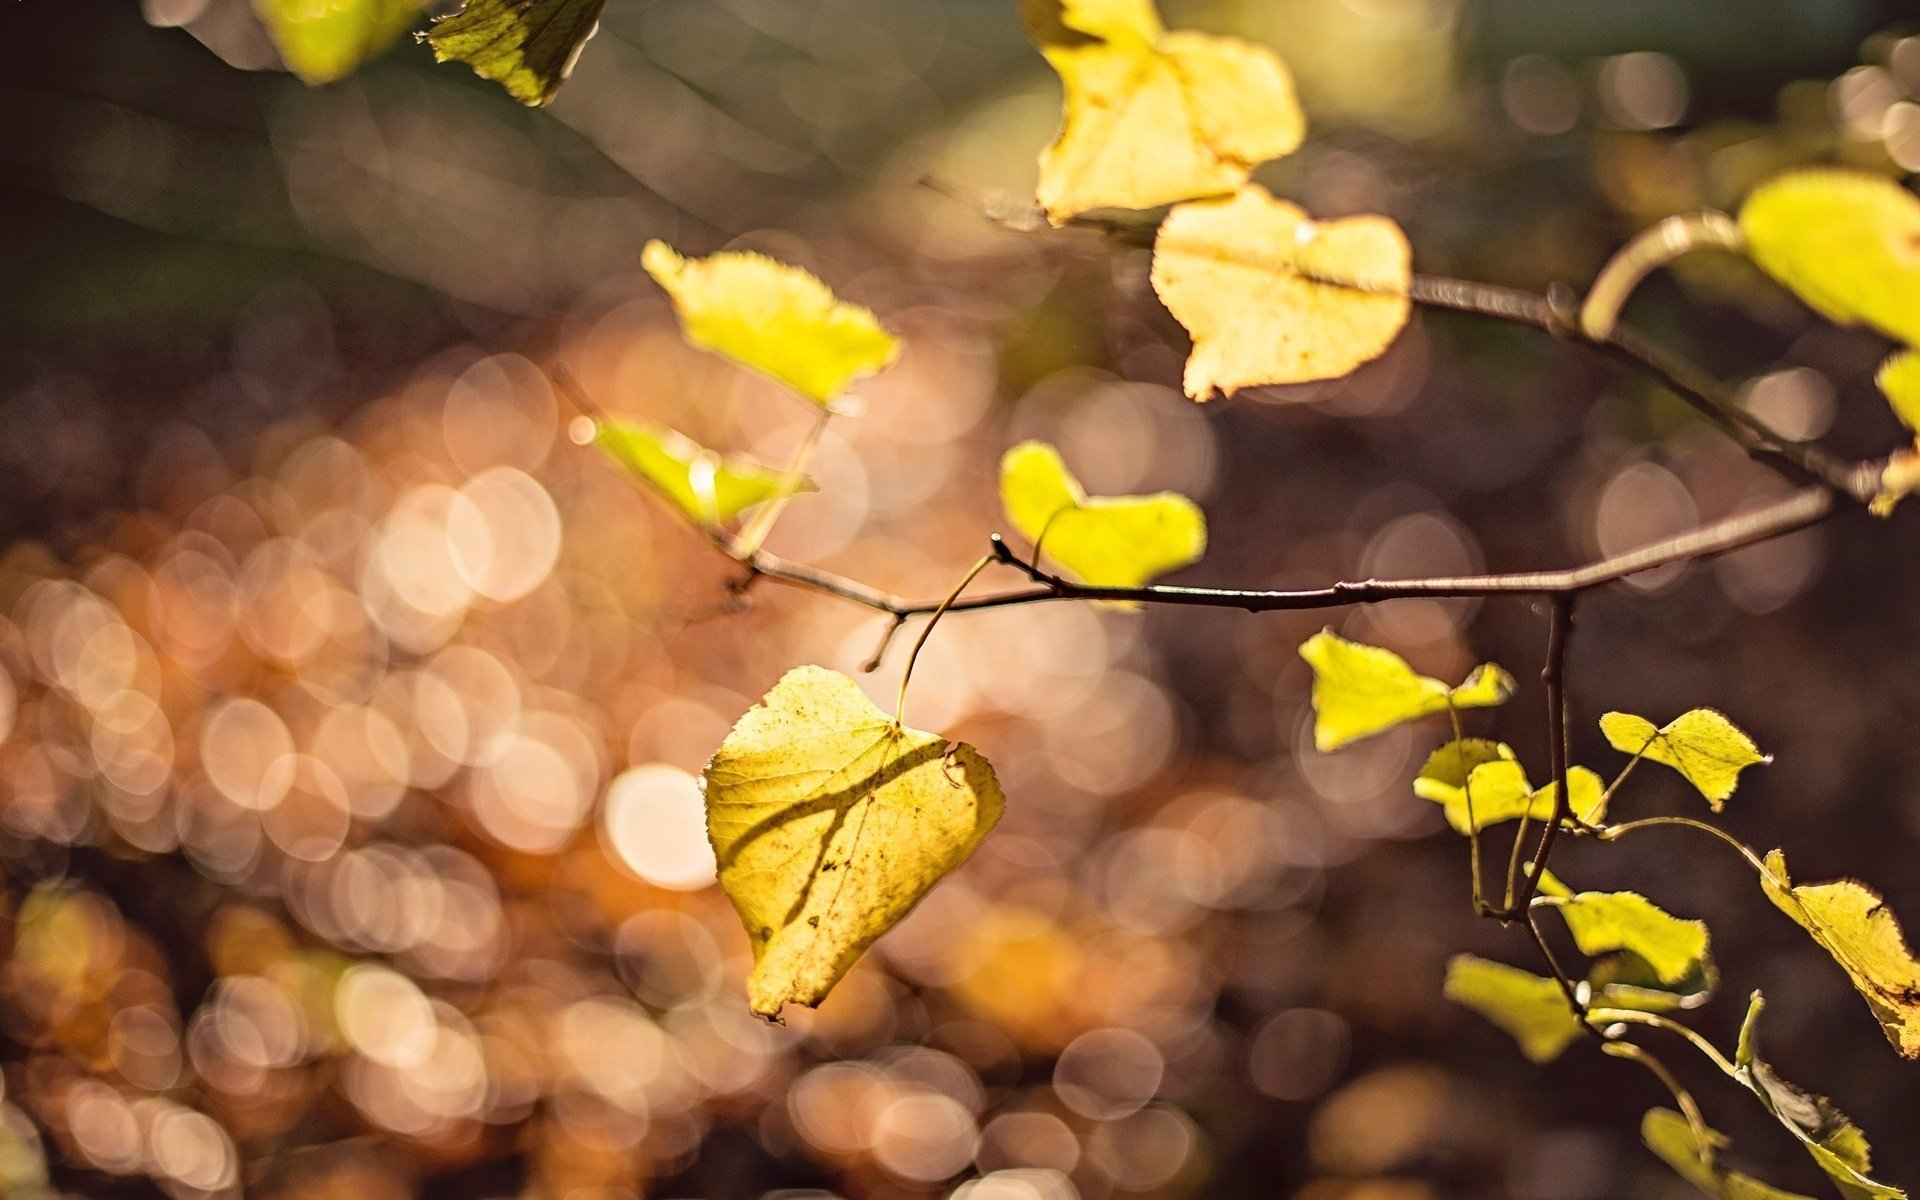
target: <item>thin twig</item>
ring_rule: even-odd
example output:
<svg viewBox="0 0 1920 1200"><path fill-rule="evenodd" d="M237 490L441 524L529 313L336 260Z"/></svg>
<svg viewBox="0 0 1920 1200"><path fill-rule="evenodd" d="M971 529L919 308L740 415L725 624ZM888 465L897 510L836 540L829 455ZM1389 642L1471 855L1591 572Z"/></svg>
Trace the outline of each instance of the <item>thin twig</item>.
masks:
<svg viewBox="0 0 1920 1200"><path fill-rule="evenodd" d="M1529 869L1517 880L1509 876L1509 891L1514 896L1508 907L1518 910L1527 909L1548 863L1557 834L1570 813L1571 803L1569 781L1568 725L1565 691L1565 661L1573 624L1573 606L1577 593L1567 592L1553 595L1546 654L1542 674L1547 699L1550 761L1555 787L1552 810L1544 828Z"/></svg>

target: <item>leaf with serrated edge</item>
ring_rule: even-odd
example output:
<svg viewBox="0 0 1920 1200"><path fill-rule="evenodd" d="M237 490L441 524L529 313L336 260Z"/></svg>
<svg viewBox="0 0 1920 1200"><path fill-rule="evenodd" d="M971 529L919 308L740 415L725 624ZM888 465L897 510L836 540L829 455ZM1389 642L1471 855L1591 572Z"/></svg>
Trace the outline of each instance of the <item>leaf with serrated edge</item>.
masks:
<svg viewBox="0 0 1920 1200"><path fill-rule="evenodd" d="M1702 921L1675 918L1635 892L1587 892L1556 900L1556 905L1580 951L1593 958L1617 951L1632 951L1654 968L1662 984L1676 984L1698 968L1708 955L1709 933Z"/></svg>
<svg viewBox="0 0 1920 1200"><path fill-rule="evenodd" d="M1691 709L1659 729L1643 717L1614 711L1601 716L1600 728L1613 748L1675 769L1708 800L1713 810L1719 811L1736 788L1740 772L1750 766L1771 763L1771 755L1761 754L1752 739L1722 714L1709 708Z"/></svg>
<svg viewBox="0 0 1920 1200"><path fill-rule="evenodd" d="M1230 192L1246 182L1254 165L1293 152L1304 137L1304 121L1287 68L1269 48L1236 38L1164 29L1152 5L1141 0L1022 0L1022 14L1030 37L1063 81L1064 114L1061 132L1041 154L1037 200L1055 224L1094 208L1144 209L1192 198Z"/></svg>
<svg viewBox="0 0 1920 1200"><path fill-rule="evenodd" d="M1682 1177L1707 1194L1725 1200L1812 1200L1805 1195L1777 1189L1741 1173L1722 1167L1709 1157L1709 1152L1717 1152L1727 1145L1727 1139L1715 1130L1706 1130L1707 1146L1703 1146L1692 1126L1681 1113L1656 1107L1645 1114L1641 1127L1643 1141L1651 1151Z"/></svg>
<svg viewBox="0 0 1920 1200"><path fill-rule="evenodd" d="M702 774L709 829L723 886L746 928L755 961L748 985L750 1006L757 1014L776 1018L783 1004L817 1005L871 943L904 917L934 883L965 860L1001 816L1005 800L990 765L972 747L899 725L873 705L848 676L813 665L790 670L733 728Z"/></svg>
<svg viewBox="0 0 1920 1200"><path fill-rule="evenodd" d="M334 0L320 5L307 0L253 0L253 6L289 69L305 83L316 86L344 78L394 42L421 17L422 0Z"/></svg>
<svg viewBox="0 0 1920 1200"><path fill-rule="evenodd" d="M1000 484L1003 505L1010 523L1045 555L1088 586L1136 587L1197 561L1206 547L1205 517L1194 502L1178 493L1088 498L1054 447L1033 440L1011 447L1002 458Z"/></svg>
<svg viewBox="0 0 1920 1200"><path fill-rule="evenodd" d="M427 36L438 62L463 61L482 77L501 84L511 96L530 107L547 104L570 73L586 42L594 35L606 0L469 0L461 10L434 23Z"/></svg>
<svg viewBox="0 0 1920 1200"><path fill-rule="evenodd" d="M1920 345L1920 197L1888 178L1836 168L1793 171L1764 183L1746 198L1738 218L1751 257L1758 265L1822 315L1842 324L1864 323L1911 345Z"/></svg>
<svg viewBox="0 0 1920 1200"><path fill-rule="evenodd" d="M780 490L784 481L782 473L741 458L718 456L674 431L625 420L611 420L595 424L595 441L616 460L651 486L658 494L697 525L713 528L732 519L745 509L768 500Z"/></svg>
<svg viewBox="0 0 1920 1200"><path fill-rule="evenodd" d="M824 283L806 271L753 252L721 252L702 259L686 259L657 239L644 246L641 265L670 296L688 341L778 381L809 400L826 407L856 382L889 365L900 352L900 343L868 309L838 299Z"/></svg>
<svg viewBox="0 0 1920 1200"><path fill-rule="evenodd" d="M1194 340L1182 380L1187 396L1204 401L1216 390L1230 396L1239 388L1339 378L1384 353L1405 326L1410 313L1411 250L1397 224L1382 216L1359 216L1316 222L1302 209L1250 184L1230 197L1179 204L1168 214L1156 237L1150 278L1156 294Z"/></svg>
<svg viewBox="0 0 1920 1200"><path fill-rule="evenodd" d="M1810 1093L1781 1078L1756 1052L1757 1020L1765 1004L1762 995L1755 991L1741 1030L1735 1061L1740 1080L1759 1098L1764 1106L1802 1143L1814 1160L1849 1200L1905 1200L1906 1192L1870 1178L1870 1149L1864 1134L1826 1098Z"/></svg>
<svg viewBox="0 0 1920 1200"><path fill-rule="evenodd" d="M1909 949L1899 923L1880 896L1856 880L1842 880L1813 885L1793 885L1782 852L1776 849L1766 857L1760 879L1767 898L1809 933L1834 958L1869 1005L1893 1046L1906 1058L1920 1058L1920 964Z"/></svg>
<svg viewBox="0 0 1920 1200"><path fill-rule="evenodd" d="M1513 1037L1524 1055L1535 1063L1553 1061L1580 1033L1580 1025L1557 982L1508 965L1461 953L1449 961L1444 991L1446 998L1472 1009Z"/></svg>
<svg viewBox="0 0 1920 1200"><path fill-rule="evenodd" d="M1388 650L1344 639L1328 628L1305 641L1298 651L1315 673L1311 699L1315 710L1315 741L1317 749L1327 751L1411 720L1456 708L1486 707L1501 704L1511 695L1516 684L1498 665L1486 664L1476 668L1461 685L1452 689L1439 680L1417 674L1401 657Z"/></svg>

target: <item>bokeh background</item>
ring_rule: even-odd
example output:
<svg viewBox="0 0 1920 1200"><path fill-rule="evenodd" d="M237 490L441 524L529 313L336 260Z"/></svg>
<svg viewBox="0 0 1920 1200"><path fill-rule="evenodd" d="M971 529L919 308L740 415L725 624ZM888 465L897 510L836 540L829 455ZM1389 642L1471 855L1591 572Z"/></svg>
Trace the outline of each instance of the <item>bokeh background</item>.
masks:
<svg viewBox="0 0 1920 1200"><path fill-rule="evenodd" d="M809 266L906 336L906 355L836 424L772 548L914 597L943 594L997 528L993 464L1018 437L1051 438L1094 491L1180 488L1205 504L1214 546L1182 581L1245 585L1568 563L1723 515L1782 488L1671 399L1568 345L1450 314L1422 314L1386 358L1341 382L1194 406L1177 394L1183 337L1151 297L1143 253L1092 233L1021 230L1036 152L1057 122L1057 88L1004 2L617 0L557 102L536 112L409 44L325 90L293 82L239 0L22 0L0 9L0 702L0 1188L7 1196L709 1198L1518 1197L1552 1200L1689 1194L1636 1144L1639 1113L1666 1098L1646 1073L1581 1046L1544 1069L1438 994L1446 957L1463 948L1528 965L1525 938L1470 917L1463 848L1407 783L1439 729L1400 730L1331 757L1312 753L1299 642L1326 621L1446 676L1493 657L1523 680L1513 706L1484 720L1542 773L1541 616L1522 603L1407 603L1366 611L1267 616L1056 605L952 617L931 640L915 681L914 721L981 746L1011 797L1005 824L813 1013L770 1027L745 1011L746 943L713 880L694 777L731 722L791 664L858 669L882 631L865 610L767 583L732 599L732 567L568 432L577 415L545 375L565 363L602 405L780 462L809 416L766 384L686 347L637 260L652 236L692 253L745 245ZM1408 227L1421 269L1531 287L1582 282L1631 231L1805 161L1920 171L1920 40L1899 3L1858 0L1221 0L1170 5L1172 20L1271 41L1295 67L1314 126L1307 148L1260 177L1322 215L1384 211ZM1722 706L1780 758L1745 781L1726 821L1812 878L1858 873L1918 922L1920 633L1907 513L1882 523L1861 515L1708 565L1647 576L1584 603L1571 664L1577 759L1610 771L1598 713ZM1725 1042L1752 987L1768 992L1771 1058L1865 1124L1887 1177L1920 1181L1920 1073L1897 1059L1832 964L1766 903L1738 861L1682 833L1565 849L1562 874L1584 887L1631 886L1714 927L1724 993L1699 1022ZM1894 445L1895 425L1871 391L1874 339L1824 326L1742 266L1704 256L1645 288L1630 316L1723 376L1780 428L1864 457ZM1808 1192L1823 1186L1777 1126L1670 1047L1747 1166ZM1642 772L1616 812L1692 811L1684 784ZM866 682L889 699L905 654L898 644Z"/></svg>

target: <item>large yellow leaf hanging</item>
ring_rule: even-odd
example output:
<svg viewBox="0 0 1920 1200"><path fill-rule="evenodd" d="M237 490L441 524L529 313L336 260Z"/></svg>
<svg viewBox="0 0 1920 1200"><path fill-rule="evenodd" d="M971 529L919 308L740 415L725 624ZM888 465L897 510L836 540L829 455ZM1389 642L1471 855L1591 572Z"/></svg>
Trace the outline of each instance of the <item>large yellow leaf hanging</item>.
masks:
<svg viewBox="0 0 1920 1200"><path fill-rule="evenodd" d="M1771 762L1771 756L1761 753L1752 738L1715 709L1692 709L1662 727L1636 715L1609 711L1599 719L1603 734L1615 749L1673 768L1684 777L1719 811L1737 786L1739 774L1748 767Z"/></svg>
<svg viewBox="0 0 1920 1200"><path fill-rule="evenodd" d="M1766 857L1760 880L1768 899L1805 929L1833 957L1868 1004L1894 1047L1906 1058L1920 1058L1920 964L1909 949L1899 923L1882 898L1858 881L1842 880L1816 885L1793 885L1782 853L1776 849Z"/></svg>
<svg viewBox="0 0 1920 1200"><path fill-rule="evenodd" d="M1184 374L1185 393L1197 400L1246 387L1339 378L1387 350L1410 315L1411 250L1399 227L1387 218L1370 215L1316 223L1303 210L1251 184L1232 197L1177 205L1161 225L1153 250L1152 283L1161 300L1192 336L1193 346Z"/></svg>
<svg viewBox="0 0 1920 1200"><path fill-rule="evenodd" d="M1176 493L1089 498L1053 446L1030 440L1014 446L1002 457L1000 486L1004 508L1011 524L1047 557L1090 586L1138 587L1163 574L1188 565L1200 558L1206 546L1206 520L1195 502Z"/></svg>
<svg viewBox="0 0 1920 1200"><path fill-rule="evenodd" d="M901 343L867 309L838 300L826 285L806 271L751 252L720 252L704 259L687 260L661 241L652 241L643 250L642 265L670 296L689 341L779 381L813 402L827 406L860 379L879 371L898 355Z"/></svg>
<svg viewBox="0 0 1920 1200"><path fill-rule="evenodd" d="M1920 197L1890 179L1857 171L1812 169L1791 172L1762 184L1745 201L1737 218L1752 260L1818 312L1838 323L1865 323L1912 346L1920 346Z"/></svg>
<svg viewBox="0 0 1920 1200"><path fill-rule="evenodd" d="M1139 209L1234 191L1259 163L1291 153L1304 137L1304 122L1287 69L1270 49L1235 38L1164 29L1150 0L1023 0L1022 11L1030 36L1060 76L1066 93L1062 132L1041 155L1038 201L1055 224L1090 209L1109 207Z"/></svg>
<svg viewBox="0 0 1920 1200"><path fill-rule="evenodd" d="M793 669L735 725L703 773L709 832L719 864L719 881L741 917L756 960L748 985L751 1010L771 1019L786 1002L816 1006L870 944L905 915L935 882L966 859L1000 817L1005 802L991 767L972 747L904 727L876 708L848 676L813 665Z"/></svg>

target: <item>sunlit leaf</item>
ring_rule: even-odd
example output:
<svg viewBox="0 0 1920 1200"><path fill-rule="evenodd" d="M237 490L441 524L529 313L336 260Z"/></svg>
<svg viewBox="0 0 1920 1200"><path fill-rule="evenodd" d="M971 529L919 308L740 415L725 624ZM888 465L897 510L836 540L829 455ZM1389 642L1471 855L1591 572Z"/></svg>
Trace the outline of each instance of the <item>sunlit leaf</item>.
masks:
<svg viewBox="0 0 1920 1200"><path fill-rule="evenodd" d="M1662 983L1676 984L1700 968L1708 955L1709 935L1704 922L1673 917L1637 893L1588 891L1557 899L1555 904L1568 927L1574 941L1582 953L1594 958L1616 951L1631 951L1651 966Z"/></svg>
<svg viewBox="0 0 1920 1200"><path fill-rule="evenodd" d="M1705 1146L1683 1114L1662 1108L1655 1108L1645 1114L1641 1127L1643 1142L1678 1174L1707 1194L1725 1200L1812 1200L1802 1194L1776 1189L1751 1177L1719 1165L1711 1155L1727 1146L1727 1138L1708 1128Z"/></svg>
<svg viewBox="0 0 1920 1200"><path fill-rule="evenodd" d="M1718 711L1702 708L1684 713L1659 729L1643 717L1611 711L1600 719L1600 729L1614 748L1670 767L1687 779L1718 812L1734 791L1741 771L1748 767L1771 762L1771 755L1761 754L1752 739Z"/></svg>
<svg viewBox="0 0 1920 1200"><path fill-rule="evenodd" d="M1089 209L1108 207L1139 209L1234 191L1258 163L1293 152L1304 137L1304 121L1287 68L1269 48L1238 39L1186 31L1166 32L1151 3L1140 0L1023 0L1022 11L1030 36L1062 80L1066 101L1061 132L1041 154L1038 201L1056 224Z"/></svg>
<svg viewBox="0 0 1920 1200"><path fill-rule="evenodd" d="M1009 522L1049 558L1090 586L1135 587L1196 561L1206 549L1205 517L1192 500L1176 493L1088 498L1053 446L1029 440L1010 448L1001 460L1000 493Z"/></svg>
<svg viewBox="0 0 1920 1200"><path fill-rule="evenodd" d="M1157 295L1193 338L1184 376L1184 391L1196 400L1253 386L1339 378L1384 352L1408 322L1411 255L1405 236L1390 219L1370 215L1315 223L1304 210L1251 185L1231 197L1180 204L1171 211L1156 236L1151 277Z"/></svg>
<svg viewBox="0 0 1920 1200"><path fill-rule="evenodd" d="M1911 430L1920 431L1920 351L1908 349L1898 352L1885 360L1876 375L1876 382L1898 418Z"/></svg>
<svg viewBox="0 0 1920 1200"><path fill-rule="evenodd" d="M1587 976L1590 1003L1593 1008L1620 1008L1654 1012L1662 1012L1695 1008L1709 1000L1718 982L1717 972L1710 958L1702 957L1682 979L1670 984L1663 982L1653 967L1631 951L1605 955L1594 963Z"/></svg>
<svg viewBox="0 0 1920 1200"><path fill-rule="evenodd" d="M1537 790L1531 786L1520 763L1505 758L1476 764L1462 784L1453 785L1431 778L1415 781L1415 793L1442 804L1449 826L1461 834L1522 818L1544 823L1552 817L1558 783L1551 781ZM1598 776L1586 768L1576 766L1569 769L1570 816L1590 824L1603 815L1604 787Z"/></svg>
<svg viewBox="0 0 1920 1200"><path fill-rule="evenodd" d="M1414 719L1456 708L1490 707L1506 702L1516 684L1498 665L1484 664L1474 669L1462 684L1451 689L1441 681L1417 674L1401 657L1385 649L1351 641L1326 628L1303 643L1299 652L1315 673L1311 699L1315 710L1315 740L1317 749L1327 751Z"/></svg>
<svg viewBox="0 0 1920 1200"><path fill-rule="evenodd" d="M1907 1058L1920 1058L1920 966L1909 949L1899 923L1880 896L1856 880L1843 880L1814 885L1793 885L1781 851L1768 854L1760 879L1768 899L1805 929L1834 958L1869 1005L1892 1044Z"/></svg>
<svg viewBox="0 0 1920 1200"><path fill-rule="evenodd" d="M752 252L721 252L702 259L686 259L657 239L644 247L642 265L670 297L689 341L779 381L817 404L829 405L855 382L884 368L899 354L900 342L865 308L838 300L826 285L806 271Z"/></svg>
<svg viewBox="0 0 1920 1200"><path fill-rule="evenodd" d="M305 83L317 86L343 78L385 49L420 18L423 0L253 0L254 6L287 67Z"/></svg>
<svg viewBox="0 0 1920 1200"><path fill-rule="evenodd" d="M1740 1035L1735 1061L1742 1081L1758 1096L1765 1107L1803 1144L1815 1161L1849 1200L1905 1200L1906 1192L1870 1178L1871 1150L1863 1132L1827 1099L1804 1090L1780 1077L1756 1052L1757 1020L1765 1004L1760 993L1754 992Z"/></svg>
<svg viewBox="0 0 1920 1200"><path fill-rule="evenodd" d="M1746 199L1738 219L1754 261L1814 309L1839 323L1864 323L1911 345L1920 345L1920 198L1888 178L1835 168L1789 172L1760 186Z"/></svg>
<svg viewBox="0 0 1920 1200"><path fill-rule="evenodd" d="M769 499L782 488L783 474L742 458L718 456L675 431L622 420L595 423L595 440L605 451L655 489L665 499L698 526L715 527L732 519L745 509Z"/></svg>
<svg viewBox="0 0 1920 1200"><path fill-rule="evenodd" d="M966 859L1000 817L1005 801L990 765L971 747L899 725L872 704L849 677L821 667L804 666L791 671L735 725L703 773L710 837L717 856L720 880L748 934L755 962L748 984L752 1011L775 1018L785 1002L816 1006L873 940L905 916L934 883Z"/></svg>
<svg viewBox="0 0 1920 1200"><path fill-rule="evenodd" d="M516 100L531 106L547 104L570 73L584 45L595 34L605 0L469 0L460 11L435 23L427 35L439 62L464 61L482 77L500 83Z"/></svg>
<svg viewBox="0 0 1920 1200"><path fill-rule="evenodd" d="M1580 1023L1556 981L1466 953L1449 960L1444 992L1447 998L1474 1010L1514 1038L1524 1056L1540 1064L1556 1058L1581 1032Z"/></svg>

